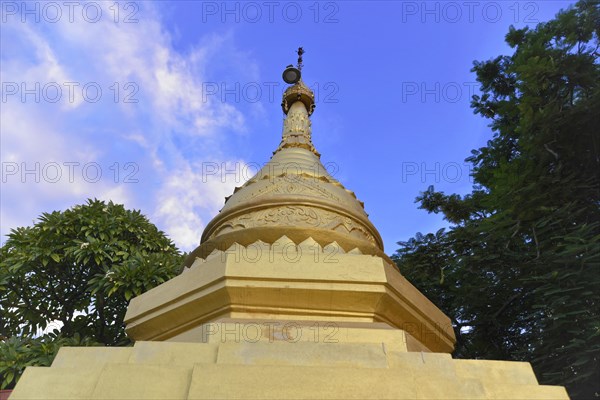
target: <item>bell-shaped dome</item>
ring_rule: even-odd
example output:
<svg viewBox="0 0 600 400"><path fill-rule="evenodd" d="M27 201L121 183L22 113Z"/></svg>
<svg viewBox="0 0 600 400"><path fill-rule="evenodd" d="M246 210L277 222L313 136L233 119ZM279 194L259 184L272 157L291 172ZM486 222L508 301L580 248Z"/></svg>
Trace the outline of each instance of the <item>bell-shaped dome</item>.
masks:
<svg viewBox="0 0 600 400"><path fill-rule="evenodd" d="M246 245L260 240L272 244L284 235L298 244L310 237L323 246L335 241L347 252L357 247L363 254L384 256L382 238L368 218L363 205L352 191L348 190L328 172L321 162L320 157L311 140L311 122L309 117L314 108L314 94L301 80L284 92L282 107L287 116L284 122L282 140L268 163L253 177L226 199L226 203L219 213L207 226L203 233L200 246L193 252L188 260L192 262L195 257L204 258L215 249L225 250L235 243Z"/></svg>

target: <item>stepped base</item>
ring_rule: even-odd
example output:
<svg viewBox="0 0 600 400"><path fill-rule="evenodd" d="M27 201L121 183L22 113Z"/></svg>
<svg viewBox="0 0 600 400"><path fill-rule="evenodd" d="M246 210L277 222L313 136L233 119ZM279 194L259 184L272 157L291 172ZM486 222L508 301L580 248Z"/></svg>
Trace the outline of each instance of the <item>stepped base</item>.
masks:
<svg viewBox="0 0 600 400"><path fill-rule="evenodd" d="M271 245L258 241L248 246L234 245L224 251L216 250L205 259L198 259L180 275L154 288L131 300L125 318L127 335L137 341L167 341L184 337L181 341L196 342L203 325L227 318L252 321L256 319L284 321L330 321L337 324L354 323L382 324L405 331L425 349L435 352L452 353L455 339L451 321L400 274L395 266L383 258L360 254L358 248L347 252L334 242L323 247L311 238L297 244L284 236Z"/></svg>
<svg viewBox="0 0 600 400"><path fill-rule="evenodd" d="M212 324L204 341L195 343L173 342L139 342L129 348L85 348L65 347L60 350L51 367L28 367L11 396L11 400L58 399L223 399L445 399L569 399L563 387L540 386L529 364L521 362L454 360L449 354L407 351L406 332L381 326L373 328L351 326L341 327L339 337L314 336L320 331L312 325L299 326L300 338L275 334L282 331L272 330L273 335L263 337L249 332L259 324L245 324L229 321Z"/></svg>

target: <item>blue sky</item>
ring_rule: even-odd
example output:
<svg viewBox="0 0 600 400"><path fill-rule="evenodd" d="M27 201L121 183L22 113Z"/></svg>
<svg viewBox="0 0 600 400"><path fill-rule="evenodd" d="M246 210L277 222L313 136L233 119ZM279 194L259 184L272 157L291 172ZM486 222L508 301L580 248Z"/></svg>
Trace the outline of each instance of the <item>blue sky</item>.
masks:
<svg viewBox="0 0 600 400"><path fill-rule="evenodd" d="M266 162L280 141L282 119L281 94L285 86L280 77L285 66L296 62L296 47L305 47L303 80L316 91L317 107L313 117L313 140L329 170L361 199L383 238L388 255L394 253L397 241L447 226L441 218L416 208L415 197L430 185L451 194L470 192L469 165L464 162L471 149L482 146L492 136L486 122L469 108L470 95L478 90L471 69L473 60L486 60L512 51L502 41L511 24L520 27L546 21L572 2L552 1L337 1L212 2L208 1L38 2L2 1L0 151L2 167L0 210L2 243L10 229L30 224L44 211L63 210L93 197L114 201L142 211L182 249L190 251L198 244L202 230L224 204L222 200Z"/></svg>

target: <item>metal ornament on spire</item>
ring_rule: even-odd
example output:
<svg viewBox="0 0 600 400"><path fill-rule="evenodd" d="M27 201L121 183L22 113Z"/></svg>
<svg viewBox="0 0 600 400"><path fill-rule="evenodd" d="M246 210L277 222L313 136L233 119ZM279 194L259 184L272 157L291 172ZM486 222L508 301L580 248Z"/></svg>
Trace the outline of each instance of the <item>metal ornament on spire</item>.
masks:
<svg viewBox="0 0 600 400"><path fill-rule="evenodd" d="M303 47L299 47L297 52L298 56L298 60L297 67L295 67L291 64L287 66L282 75L284 81L289 84L297 84L301 79L301 70L303 66L302 60L302 56L304 53Z"/></svg>
<svg viewBox="0 0 600 400"><path fill-rule="evenodd" d="M284 81L292 86L288 87L283 94L282 105L283 112L287 115L293 103L298 102L302 102L306 108L309 116L312 114L315 108L315 97L313 91L302 82L301 75L301 70L303 67L303 59L302 57L305 52L303 48L299 47L297 51L298 57L298 61L296 69L293 65L288 65L282 75Z"/></svg>
<svg viewBox="0 0 600 400"><path fill-rule="evenodd" d="M297 70L301 71L303 66L303 61L302 56L305 52L302 47L299 47L297 52L298 56Z"/></svg>

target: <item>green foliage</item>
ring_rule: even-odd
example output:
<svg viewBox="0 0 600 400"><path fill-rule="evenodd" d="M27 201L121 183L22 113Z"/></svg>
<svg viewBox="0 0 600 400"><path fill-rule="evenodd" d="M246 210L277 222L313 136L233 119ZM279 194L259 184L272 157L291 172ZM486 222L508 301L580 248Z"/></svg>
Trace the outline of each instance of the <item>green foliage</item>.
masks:
<svg viewBox="0 0 600 400"><path fill-rule="evenodd" d="M15 385L24 370L28 366L50 366L61 346L87 346L98 345L89 338L81 338L77 333L71 338L67 338L52 334L36 338L19 336L14 336L0 342L0 375L2 378L0 382L0 389L11 388Z"/></svg>
<svg viewBox="0 0 600 400"><path fill-rule="evenodd" d="M2 354L10 354L6 361L13 364L1 364L0 379L5 387L13 381L12 376L18 377L24 366L50 360L60 345L66 343L96 343L104 345L126 345L131 343L125 334L123 320L129 300L177 275L183 260L182 256L170 240L138 211L127 210L121 205L89 199L85 205L79 205L63 212L44 213L34 226L13 229L1 249L0 272L0 334ZM43 330L47 331L54 326L59 327L51 336L35 337ZM9 349L25 346L17 351Z"/></svg>
<svg viewBox="0 0 600 400"><path fill-rule="evenodd" d="M475 112L491 120L493 139L466 159L473 164L474 191L467 196L447 195L430 188L417 198L421 208L444 216L453 226L446 232L418 236L400 244L400 248L394 257L401 272L453 319L457 341L456 355L460 357L531 361L541 383L566 386L573 399L600 397L600 124L600 72L599 57L600 9L598 2L582 2L531 30L510 28L505 40L515 50L513 55L475 63L473 69L481 86L481 95L473 97L472 106Z"/></svg>

